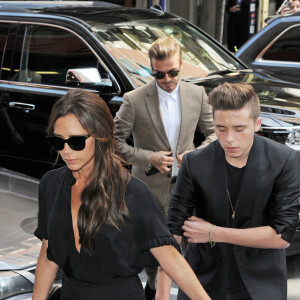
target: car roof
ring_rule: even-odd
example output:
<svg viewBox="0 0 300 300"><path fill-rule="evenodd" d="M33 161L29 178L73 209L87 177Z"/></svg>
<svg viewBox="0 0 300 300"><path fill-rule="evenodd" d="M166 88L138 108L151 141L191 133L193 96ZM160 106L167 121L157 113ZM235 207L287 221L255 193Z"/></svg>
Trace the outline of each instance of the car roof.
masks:
<svg viewBox="0 0 300 300"><path fill-rule="evenodd" d="M277 20L284 20L288 21L290 18L300 16L300 11L296 12L290 14L276 15L269 16L268 18L266 18L265 22L269 24Z"/></svg>
<svg viewBox="0 0 300 300"><path fill-rule="evenodd" d="M62 7L81 6L85 6L104 7L102 8L109 7L120 7L119 5L108 2L102 1L2 1L0 2L0 6L3 9L8 11L13 10L13 7L21 7L29 10L42 9L49 7Z"/></svg>
<svg viewBox="0 0 300 300"><path fill-rule="evenodd" d="M143 9L123 7L115 4L101 1L5 1L0 2L0 13L12 13L22 14L25 16L28 14L35 14L39 15L41 14L77 18L86 21L97 20L101 17L101 23L120 23L134 21L154 19L158 17L165 18L174 18L175 16L155 8L149 9Z"/></svg>

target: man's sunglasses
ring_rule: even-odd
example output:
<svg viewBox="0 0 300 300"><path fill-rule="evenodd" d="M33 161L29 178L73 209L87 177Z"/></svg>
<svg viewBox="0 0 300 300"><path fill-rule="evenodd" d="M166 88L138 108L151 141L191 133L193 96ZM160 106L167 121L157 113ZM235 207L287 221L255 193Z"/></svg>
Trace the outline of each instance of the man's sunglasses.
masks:
<svg viewBox="0 0 300 300"><path fill-rule="evenodd" d="M162 72L160 71L153 73L152 74L153 77L159 80L164 78L166 73L167 73L169 77L173 78L178 76L178 75L181 70L179 69L177 70L170 70L166 72Z"/></svg>
<svg viewBox="0 0 300 300"><path fill-rule="evenodd" d="M64 149L64 144L67 143L71 149L76 151L80 151L84 149L86 144L85 145L85 140L91 136L89 135L85 136L73 136L66 140L57 136L48 136L47 139L49 143L55 150L60 151Z"/></svg>

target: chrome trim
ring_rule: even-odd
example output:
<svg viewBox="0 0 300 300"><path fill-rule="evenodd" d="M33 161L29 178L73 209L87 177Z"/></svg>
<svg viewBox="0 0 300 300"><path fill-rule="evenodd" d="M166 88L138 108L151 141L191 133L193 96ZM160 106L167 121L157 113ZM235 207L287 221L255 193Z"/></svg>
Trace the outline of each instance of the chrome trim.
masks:
<svg viewBox="0 0 300 300"><path fill-rule="evenodd" d="M14 21L4 20L0 19L0 22L5 23L13 23L17 24L20 22L18 21ZM0 6L1 8L1 4L0 2Z"/></svg>
<svg viewBox="0 0 300 300"><path fill-rule="evenodd" d="M0 80L0 85L4 84L3 85L5 91L14 92L20 92L24 91L29 92L26 90L30 89L31 94L36 94L45 93L51 95L56 94L63 95L71 88L56 86L44 85L40 85L27 83L23 83L11 81L11 82L6 81L2 83ZM52 90L57 90L57 93L56 93ZM49 91L49 93L46 92ZM65 93L62 92L64 91Z"/></svg>
<svg viewBox="0 0 300 300"><path fill-rule="evenodd" d="M258 55L255 59L254 61L256 62L263 61L271 61L269 60L264 60L262 57L269 48L284 34L289 30L292 28L300 26L299 24L295 24L287 28L283 31L268 44Z"/></svg>
<svg viewBox="0 0 300 300"><path fill-rule="evenodd" d="M16 22L25 25L29 24L30 25L36 25L53 27L68 31L69 32L75 35L85 43L86 45L92 52L96 57L100 63L103 68L104 68L111 78L117 90L116 91L117 94L121 94L121 89L119 85L119 84L110 70L104 63L98 55L90 45L79 35L75 32L67 28L57 25L52 25L54 24L36 22L28 21L29 22L23 21L19 21L21 22ZM35 17L37 17L36 14ZM62 86L57 86L60 87Z"/></svg>
<svg viewBox="0 0 300 300"><path fill-rule="evenodd" d="M33 104L24 103L20 102L10 102L8 103L9 107L10 107L18 109L31 110L35 110L35 105Z"/></svg>
<svg viewBox="0 0 300 300"><path fill-rule="evenodd" d="M283 61L281 61L271 60L273 61L260 59L258 61L254 61L253 64L254 65L260 65L260 63L263 63L265 65L272 65L276 66L281 65L291 65L297 67L299 67L300 66L300 62Z"/></svg>
<svg viewBox="0 0 300 300"><path fill-rule="evenodd" d="M35 94L40 94L42 93L47 95L52 96L54 95L59 97L64 95L69 91L67 90L71 90L78 89L75 87L69 87L57 86L45 85L30 83L25 83L10 81L12 82L5 81L1 81L0 79L0 87L3 86L4 90L4 91L15 92L21 92L23 91L28 93L27 89L30 89L30 93ZM90 91L94 93L98 93L99 92L97 90L87 89L84 90Z"/></svg>
<svg viewBox="0 0 300 300"><path fill-rule="evenodd" d="M272 127L262 126L261 129L264 130L282 130L282 132L286 132L283 130L288 130L292 132L295 131L300 131L300 126L294 126L278 127Z"/></svg>

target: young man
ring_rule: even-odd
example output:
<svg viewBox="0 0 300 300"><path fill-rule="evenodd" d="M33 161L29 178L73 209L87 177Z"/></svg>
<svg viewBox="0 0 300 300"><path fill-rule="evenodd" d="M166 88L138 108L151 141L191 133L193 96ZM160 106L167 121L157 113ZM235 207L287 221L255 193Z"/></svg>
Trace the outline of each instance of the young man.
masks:
<svg viewBox="0 0 300 300"><path fill-rule="evenodd" d="M116 132L116 138L121 154L132 166L132 174L147 183L154 194L165 216L168 210L170 195L174 185L182 158L185 153L195 149L193 142L195 131L198 126L206 138L200 147L204 147L215 139L211 108L206 101L207 97L203 87L180 81L180 72L182 68L181 48L177 41L171 38L160 38L150 47L149 54L154 80L145 86L124 95L123 102L115 118ZM148 282L146 288L147 299L154 299L155 293L155 285L156 269L146 269L148 276ZM126 140L132 133L134 141L134 146L127 145Z"/></svg>
<svg viewBox="0 0 300 300"><path fill-rule="evenodd" d="M236 84L224 83L213 90L209 96L209 102L212 106L216 134L219 139L203 149L189 153L184 156L170 205L168 220L170 230L175 235L188 237L189 245L185 256L198 278L212 299L246 299L283 300L287 298L287 283L285 249L288 247L298 222L300 206L300 162L298 153L285 146L255 134L261 126L259 99L250 85L244 83ZM157 299L163 299L166 290L161 285L166 278L161 271ZM178 296L180 300L188 298L180 291Z"/></svg>

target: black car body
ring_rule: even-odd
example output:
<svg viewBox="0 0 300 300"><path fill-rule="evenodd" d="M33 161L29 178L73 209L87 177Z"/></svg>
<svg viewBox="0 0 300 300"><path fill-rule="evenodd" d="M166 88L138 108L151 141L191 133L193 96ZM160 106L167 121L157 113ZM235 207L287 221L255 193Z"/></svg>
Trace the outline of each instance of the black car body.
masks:
<svg viewBox="0 0 300 300"><path fill-rule="evenodd" d="M173 36L183 45L183 61L182 80L189 81L204 86L207 92L222 82L246 82L252 85L260 97L263 122L259 133L289 146L299 151L300 147L299 131L300 127L300 88L296 85L275 79L261 72L255 72L249 69L218 43L198 28L177 16L154 9L132 9L101 3L94 6L86 3L71 5L60 2L56 7L54 1L51 5L35 4L26 1L14 5L10 2L0 2L0 61L1 65L0 82L0 167L6 168L39 178L53 166L57 153L50 149L45 137L48 117L53 103L70 89L81 88L90 90L101 96L108 104L113 116L122 102L122 94L145 84L153 79L151 73L147 52L153 41L162 36ZM296 233L294 241L289 249L288 254L300 253L300 235ZM196 143L202 136L196 135Z"/></svg>
<svg viewBox="0 0 300 300"><path fill-rule="evenodd" d="M217 85L225 81L232 82L246 82L253 85L261 100L263 122L261 134L290 146L299 151L300 147L299 133L300 123L300 90L298 86L275 79L261 72L254 72L248 69L219 44L193 25L174 15L155 10L132 9L106 4L99 6L72 6L60 5L55 7L27 2L19 3L17 7L2 2L0 9L0 57L1 61L0 92L1 125L0 130L0 166L39 178L44 173L51 168L56 157L56 153L51 153L45 137L47 121L53 103L70 89L76 87L89 89L103 97L107 102L114 116L122 102L122 95L126 92L143 85L152 80L147 51L154 40L161 36L167 35L177 38L183 46L183 64L182 79L203 85L208 92ZM87 78L85 74L96 75L96 79Z"/></svg>
<svg viewBox="0 0 300 300"><path fill-rule="evenodd" d="M249 68L256 69L261 69L271 74L275 77L283 80L299 84L300 82L300 11L289 15L276 16L269 19L268 25L256 34L240 48L236 55L236 57L243 61Z"/></svg>

